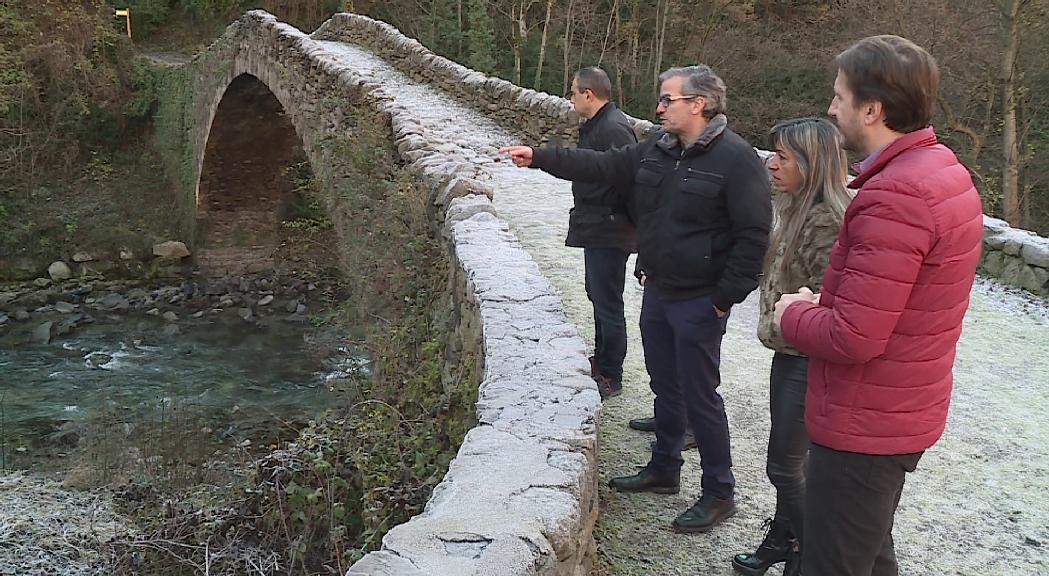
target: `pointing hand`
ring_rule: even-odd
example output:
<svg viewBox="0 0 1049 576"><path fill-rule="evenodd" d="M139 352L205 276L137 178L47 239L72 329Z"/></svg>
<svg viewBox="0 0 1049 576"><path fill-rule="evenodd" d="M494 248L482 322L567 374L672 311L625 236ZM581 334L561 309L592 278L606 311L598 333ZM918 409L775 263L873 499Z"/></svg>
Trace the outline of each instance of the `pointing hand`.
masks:
<svg viewBox="0 0 1049 576"><path fill-rule="evenodd" d="M533 148L526 146L511 146L507 147L499 148L499 152L508 154L515 165L519 167L527 167L531 165L533 157Z"/></svg>

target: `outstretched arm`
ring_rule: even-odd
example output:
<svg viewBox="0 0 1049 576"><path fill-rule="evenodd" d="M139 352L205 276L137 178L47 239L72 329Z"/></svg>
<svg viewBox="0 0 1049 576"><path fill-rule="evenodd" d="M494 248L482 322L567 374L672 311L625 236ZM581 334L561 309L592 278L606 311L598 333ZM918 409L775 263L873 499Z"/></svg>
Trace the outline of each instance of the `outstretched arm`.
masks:
<svg viewBox="0 0 1049 576"><path fill-rule="evenodd" d="M514 164L520 167L539 168L556 177L572 181L595 182L627 186L631 186L640 160L640 143L632 145L601 152L587 149L558 148L535 148L523 146L513 146L501 148L500 152L509 155Z"/></svg>

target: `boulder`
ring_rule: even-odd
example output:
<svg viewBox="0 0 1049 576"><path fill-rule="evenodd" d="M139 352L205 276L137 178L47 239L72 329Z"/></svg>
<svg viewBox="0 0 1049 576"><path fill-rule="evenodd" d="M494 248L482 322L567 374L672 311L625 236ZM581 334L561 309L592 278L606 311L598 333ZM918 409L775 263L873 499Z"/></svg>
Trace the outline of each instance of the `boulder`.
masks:
<svg viewBox="0 0 1049 576"><path fill-rule="evenodd" d="M60 301L55 304L55 310L63 314L68 314L72 313L76 310L76 306L68 302Z"/></svg>
<svg viewBox="0 0 1049 576"><path fill-rule="evenodd" d="M33 286L37 288L46 288L52 284L52 280L50 278L46 278L40 277L42 278L36 278L33 282Z"/></svg>
<svg viewBox="0 0 1049 576"><path fill-rule="evenodd" d="M73 272L67 264L61 261L54 261L48 268L48 274L54 282L60 282L72 278Z"/></svg>
<svg viewBox="0 0 1049 576"><path fill-rule="evenodd" d="M93 261L95 260L95 256L90 253L84 251L80 251L75 253L72 258L75 263L81 263Z"/></svg>
<svg viewBox="0 0 1049 576"><path fill-rule="evenodd" d="M178 259L189 256L191 253L183 242L175 241L167 241L153 246L153 255L160 258L165 258Z"/></svg>
<svg viewBox="0 0 1049 576"><path fill-rule="evenodd" d="M50 344L53 333L53 322L47 321L38 326L33 332L32 338L35 343L42 344Z"/></svg>

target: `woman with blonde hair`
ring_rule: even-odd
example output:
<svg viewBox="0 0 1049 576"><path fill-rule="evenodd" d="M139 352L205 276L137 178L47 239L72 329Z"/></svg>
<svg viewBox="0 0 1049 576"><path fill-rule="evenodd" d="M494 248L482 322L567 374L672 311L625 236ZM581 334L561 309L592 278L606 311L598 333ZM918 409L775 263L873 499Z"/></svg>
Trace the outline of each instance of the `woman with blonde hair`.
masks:
<svg viewBox="0 0 1049 576"><path fill-rule="evenodd" d="M775 516L765 522L765 537L755 552L736 555L731 562L735 570L749 576L761 576L773 565L785 561L784 575L800 575L800 547L803 540L803 520L805 485L804 468L809 442L804 421L808 359L786 343L773 323L774 306L781 294L797 292L804 287L818 293L829 258L830 250L837 237L852 195L847 188L847 164L841 132L827 119L802 118L778 123L769 132L769 143L774 152L767 162L775 192L775 219L762 277L758 334L762 343L775 352L770 375L770 400L771 428L767 459L767 474L777 493Z"/></svg>

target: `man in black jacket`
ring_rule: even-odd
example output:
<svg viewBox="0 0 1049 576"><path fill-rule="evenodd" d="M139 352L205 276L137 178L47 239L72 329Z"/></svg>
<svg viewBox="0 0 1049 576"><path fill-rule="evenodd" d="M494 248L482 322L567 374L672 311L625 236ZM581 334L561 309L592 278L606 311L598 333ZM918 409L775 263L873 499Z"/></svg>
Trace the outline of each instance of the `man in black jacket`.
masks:
<svg viewBox="0 0 1049 576"><path fill-rule="evenodd" d="M636 251L636 232L627 215L625 202L628 191L606 183L576 181L572 186L574 205L570 213L566 246L584 248L584 276L586 293L593 306L595 338L594 354L591 358L591 374L597 383L603 400L622 392L621 382L627 342L623 297L626 264L629 254ZM582 68L575 74L568 97L579 115L586 120L579 127L578 147L601 151L636 143L637 138L626 116L610 101L611 84L606 73L598 67Z"/></svg>
<svg viewBox="0 0 1049 576"><path fill-rule="evenodd" d="M655 398L656 442L648 465L639 474L611 479L610 485L618 490L677 493L686 420L693 424L701 458L703 495L695 505L672 521L673 529L682 532L705 532L736 512L728 424L723 402L717 390L720 383L720 346L732 304L741 302L757 287L772 220L768 174L753 148L726 126L724 82L707 66L673 68L663 73L656 111L664 128L641 143L605 152L560 148L538 149L521 146L504 148L516 165L538 167L556 176L575 181L598 181L633 188L628 205L638 229L638 277L645 289L640 320L646 364Z"/></svg>

